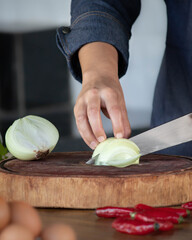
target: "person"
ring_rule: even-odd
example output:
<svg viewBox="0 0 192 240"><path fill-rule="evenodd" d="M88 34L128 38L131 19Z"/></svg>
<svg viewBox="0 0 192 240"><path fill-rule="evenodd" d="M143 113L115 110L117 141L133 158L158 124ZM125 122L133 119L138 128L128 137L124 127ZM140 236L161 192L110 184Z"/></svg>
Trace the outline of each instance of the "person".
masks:
<svg viewBox="0 0 192 240"><path fill-rule="evenodd" d="M93 149L101 142L107 138L101 120L100 110L111 119L114 136L118 138L128 138L131 133L123 92L119 79L125 74L128 66L129 52L128 46L131 35L131 27L139 15L142 3L138 0L72 0L71 5L71 27L62 27L57 30L57 45L65 56L67 60L69 68L76 79L82 83L82 88L75 105L74 111L77 127L82 137L88 146ZM192 86L191 82L192 76L192 4L190 0L183 1L179 0L165 0L167 11L167 20L168 24L167 28L166 47L155 89L151 122L151 127L154 127L191 112L192 106ZM168 149L161 153L192 156L192 143L188 142Z"/></svg>

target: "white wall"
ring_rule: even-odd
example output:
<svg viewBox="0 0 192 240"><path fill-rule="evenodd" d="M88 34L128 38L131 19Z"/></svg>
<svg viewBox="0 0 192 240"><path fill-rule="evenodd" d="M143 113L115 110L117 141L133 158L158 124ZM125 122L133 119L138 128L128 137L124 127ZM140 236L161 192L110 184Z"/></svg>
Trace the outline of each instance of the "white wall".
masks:
<svg viewBox="0 0 192 240"><path fill-rule="evenodd" d="M30 31L46 29L55 28L64 24L70 24L70 0L0 0L0 31L9 32L26 32Z"/></svg>

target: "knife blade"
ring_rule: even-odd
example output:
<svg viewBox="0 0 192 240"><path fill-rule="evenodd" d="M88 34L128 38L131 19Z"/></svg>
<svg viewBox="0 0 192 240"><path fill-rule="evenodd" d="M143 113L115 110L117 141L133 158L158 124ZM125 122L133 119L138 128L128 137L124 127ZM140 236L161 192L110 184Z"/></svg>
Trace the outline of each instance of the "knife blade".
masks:
<svg viewBox="0 0 192 240"><path fill-rule="evenodd" d="M191 141L192 139L192 113L186 115L166 123L142 133L130 138L130 140L134 142L139 148L140 150L141 156L161 150L174 146L187 142ZM95 158L92 158L87 161L86 164L94 164L96 156Z"/></svg>
<svg viewBox="0 0 192 240"><path fill-rule="evenodd" d="M187 142L192 140L192 113L191 113L184 116L171 121L154 128L140 134L129 139L132 141L140 148L140 151L141 155L145 155L151 153L161 150Z"/></svg>

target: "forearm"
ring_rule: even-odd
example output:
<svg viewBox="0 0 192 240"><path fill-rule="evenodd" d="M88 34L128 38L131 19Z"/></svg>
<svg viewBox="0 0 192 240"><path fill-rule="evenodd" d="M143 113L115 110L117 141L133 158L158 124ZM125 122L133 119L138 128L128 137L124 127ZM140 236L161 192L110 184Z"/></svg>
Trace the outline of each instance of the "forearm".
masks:
<svg viewBox="0 0 192 240"><path fill-rule="evenodd" d="M118 54L116 48L111 45L107 43L101 42L94 42L85 45L80 49L78 54L81 67L83 82L83 84L86 84L90 79L94 80L94 76L99 80L98 76L102 77L103 76L108 77L108 79L114 80L118 80Z"/></svg>
<svg viewBox="0 0 192 240"><path fill-rule="evenodd" d="M57 44L59 48L66 57L67 62L70 70L75 79L81 82L82 80L81 69L77 52L86 45L93 42L102 42L110 44L115 47L118 51L118 63L119 61L118 74L119 78L123 76L127 70L129 53L128 55L128 42L131 36L131 28L134 22L139 14L140 10L140 0L93 0L71 0L71 25L68 30L62 28L62 27L57 30Z"/></svg>

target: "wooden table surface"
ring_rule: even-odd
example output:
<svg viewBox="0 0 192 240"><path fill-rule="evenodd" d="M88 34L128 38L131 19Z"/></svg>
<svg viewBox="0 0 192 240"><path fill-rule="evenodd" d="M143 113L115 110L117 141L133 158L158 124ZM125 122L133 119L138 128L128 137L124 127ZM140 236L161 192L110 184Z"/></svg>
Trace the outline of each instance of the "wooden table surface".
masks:
<svg viewBox="0 0 192 240"><path fill-rule="evenodd" d="M151 240L149 239L158 240L168 240L172 239L177 240L188 240L192 239L192 215L186 219L184 223L176 225L174 229L167 232L157 232L143 236L136 236L120 233L115 230L111 226L113 219L109 219L99 218L95 215L95 210L85 210L63 209L38 209L44 226L54 223L63 223L70 224L76 232L78 240L128 240L126 239L133 240L139 239L146 240Z"/></svg>

